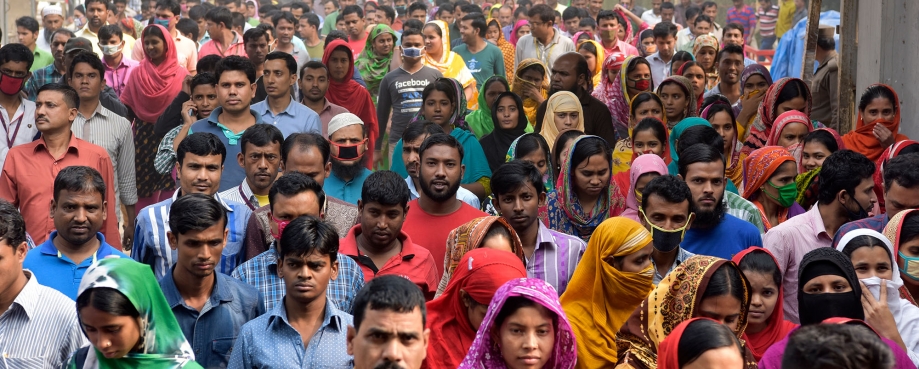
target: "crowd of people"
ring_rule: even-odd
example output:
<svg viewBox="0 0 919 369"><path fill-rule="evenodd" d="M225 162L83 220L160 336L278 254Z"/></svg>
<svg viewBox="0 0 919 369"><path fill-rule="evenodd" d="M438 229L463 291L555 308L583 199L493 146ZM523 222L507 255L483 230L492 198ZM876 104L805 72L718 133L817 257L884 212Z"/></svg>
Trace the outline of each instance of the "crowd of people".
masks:
<svg viewBox="0 0 919 369"><path fill-rule="evenodd" d="M420 1L322 0L314 4L264 0L85 0L70 13L54 4L40 8L41 22L27 16L16 21L19 42L0 46L0 120L7 141L0 143L0 361L9 368L562 368L732 368L917 368L919 361L919 179L919 143L900 133L900 99L891 87L876 83L861 93L854 130L837 117L834 29L822 28L817 41L817 76L811 84L797 78L772 79L767 65L748 50L767 49L807 12L802 0L734 1L722 27L717 2L652 0L648 10L626 0L610 6L599 0Z"/></svg>

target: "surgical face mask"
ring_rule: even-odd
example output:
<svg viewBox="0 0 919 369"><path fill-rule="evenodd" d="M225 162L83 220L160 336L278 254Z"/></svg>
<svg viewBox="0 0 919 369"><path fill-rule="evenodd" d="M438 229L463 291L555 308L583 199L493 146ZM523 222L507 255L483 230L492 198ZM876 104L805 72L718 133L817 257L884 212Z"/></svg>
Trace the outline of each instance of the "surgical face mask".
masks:
<svg viewBox="0 0 919 369"><path fill-rule="evenodd" d="M85 24L85 20L79 17L74 17L74 25L75 29L81 29Z"/></svg>
<svg viewBox="0 0 919 369"><path fill-rule="evenodd" d="M410 47L406 47L402 49L402 56L406 57L415 58L421 57L422 52L421 48Z"/></svg>
<svg viewBox="0 0 919 369"><path fill-rule="evenodd" d="M170 20L168 19L166 19L164 20L157 17L153 18L153 24L164 26L163 27L168 29L169 27Z"/></svg>
<svg viewBox="0 0 919 369"><path fill-rule="evenodd" d="M0 92L6 95L10 96L15 95L19 93L23 85L25 78L23 77L15 77L4 73L0 73Z"/></svg>
<svg viewBox="0 0 919 369"><path fill-rule="evenodd" d="M338 144L334 142L330 142L331 145L338 148L338 156L332 155L333 158L340 161L351 161L356 160L362 157L364 153L358 148L368 141L365 139L360 142L356 144L352 145L344 145Z"/></svg>
<svg viewBox="0 0 919 369"><path fill-rule="evenodd" d="M646 79L634 79L626 78L634 84L634 88L641 91L646 91L650 90L651 84L651 80L650 78Z"/></svg>
<svg viewBox="0 0 919 369"><path fill-rule="evenodd" d="M913 257L905 256L901 251L897 253L904 261L899 267L901 274L915 281L919 281L919 257Z"/></svg>
<svg viewBox="0 0 919 369"><path fill-rule="evenodd" d="M116 54L122 50L124 44L122 41L122 44L116 45L99 45L101 49L103 54L107 56L111 56Z"/></svg>
<svg viewBox="0 0 919 369"><path fill-rule="evenodd" d="M618 37L617 33L618 33L616 30L608 29L604 30L600 30L601 38L605 40L614 40Z"/></svg>
<svg viewBox="0 0 919 369"><path fill-rule="evenodd" d="M666 230L651 223L641 208L639 210L644 220L651 228L652 239L653 247L659 251L666 253L674 250L678 248L693 217L693 213L689 216L686 223L680 228L673 230Z"/></svg>
<svg viewBox="0 0 919 369"><path fill-rule="evenodd" d="M796 183L793 182L780 187L775 185L768 181L766 183L778 191L778 195L777 198L765 191L762 191L765 195L774 200L781 206L784 208L788 208L792 206L797 196L797 190Z"/></svg>

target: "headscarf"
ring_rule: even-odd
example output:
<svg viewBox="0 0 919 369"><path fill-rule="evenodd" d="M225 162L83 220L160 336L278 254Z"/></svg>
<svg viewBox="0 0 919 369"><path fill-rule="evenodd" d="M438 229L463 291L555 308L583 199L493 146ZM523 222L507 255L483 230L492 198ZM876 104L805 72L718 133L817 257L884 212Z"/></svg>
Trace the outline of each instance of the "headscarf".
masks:
<svg viewBox="0 0 919 369"><path fill-rule="evenodd" d="M600 88L595 88L591 95L605 103L614 118L614 124L618 130L620 126L624 131L628 124L629 118L631 98L628 94L627 85L627 70L640 60L645 59L635 56L627 56L622 64L619 72L614 81L609 81L607 71L613 68L618 62L616 58L617 54L611 54L606 59L603 66L603 76Z"/></svg>
<svg viewBox="0 0 919 369"><path fill-rule="evenodd" d="M636 185L638 180L642 175L650 173L656 173L660 175L665 175L669 174L667 166L662 158L653 154L648 154L639 156L633 160L629 172L629 184L628 193L626 193L626 208L620 216L636 221L640 221L638 210L640 203L636 194Z"/></svg>
<svg viewBox="0 0 919 369"><path fill-rule="evenodd" d="M140 315L139 319L142 347L118 359L107 359L95 346L90 352L87 358L87 364L93 360L98 364L98 368L200 368L201 366L194 362L194 351L187 341L151 269L147 266L126 258L105 258L91 265L81 280L78 290L78 296L91 289L100 288L110 288L122 293L131 303Z"/></svg>
<svg viewBox="0 0 919 369"><path fill-rule="evenodd" d="M683 119L698 116L698 104L697 99L698 97L693 92L692 82L687 78L682 76L677 75L665 78L657 87L657 95L661 95L662 86L669 84L676 84L683 92L686 96L687 103L683 113ZM679 122L669 122L675 124Z"/></svg>
<svg viewBox="0 0 919 369"><path fill-rule="evenodd" d="M908 241L901 239L902 232L902 228L905 222L907 216L914 212L919 210L913 209L909 209L900 212L891 218L884 230L884 234L887 239L891 241L894 248L894 254L899 256L899 248L902 243ZM899 289L900 298L907 300L913 305L918 305L905 286ZM896 271L898 273L905 272L901 269Z"/></svg>
<svg viewBox="0 0 919 369"><path fill-rule="evenodd" d="M547 164L547 171L545 175L543 175L543 182L547 193L554 191L555 185L557 178L554 173L554 166L552 163L552 156L550 151L544 149L544 153L546 157ZM534 135L543 141L546 140L536 133L528 133L518 137L513 141L506 154L505 162L509 162L518 158L517 150L517 146L522 137L528 135Z"/></svg>
<svg viewBox="0 0 919 369"><path fill-rule="evenodd" d="M373 43L376 38L384 34L389 34L393 36L394 46L397 37L395 32L388 26L382 23L374 26L366 39L365 46L354 63L367 85L367 89L374 92L374 95L378 93L382 79L387 74L394 55L395 45L392 49L387 55L377 55L373 50Z"/></svg>
<svg viewBox="0 0 919 369"><path fill-rule="evenodd" d="M650 369L657 366L660 343L666 338L677 325L692 318L697 317L702 298L714 273L723 265L736 269L743 279L744 299L741 303L741 310L738 322L738 329L735 333L740 339L747 324L747 315L750 303L751 289L743 274L733 262L715 257L697 255L689 258L679 265L658 284L649 295L633 313L619 331L616 336L619 364L626 368ZM746 350L745 368L756 368L756 363L748 351Z"/></svg>
<svg viewBox="0 0 919 369"><path fill-rule="evenodd" d="M603 139L597 136L585 135L576 138L566 156L562 158L561 169L556 186L556 192L550 193L548 201L550 228L561 232L579 237L587 241L603 220L621 214L625 207L625 201L613 180L610 172L610 181L607 188L598 199L598 205L586 209L581 206L574 189L574 170L572 161L575 149L582 141L588 138ZM595 213L590 212L596 209Z"/></svg>
<svg viewBox="0 0 919 369"><path fill-rule="evenodd" d="M505 369L507 366L499 345L494 339L500 328L495 321L508 299L512 297L523 297L536 303L550 311L556 316L554 330L555 336L552 354L545 365L546 368L573 369L577 360L577 350L576 339L570 323L559 301L558 295L554 288L544 281L534 278L522 278L509 281L499 288L491 302L489 308L472 344L465 358L458 368L463 369Z"/></svg>
<svg viewBox="0 0 919 369"><path fill-rule="evenodd" d="M873 175L874 185L874 191L877 197L879 206L882 213L886 213L886 203L884 199L884 189L883 172L887 162L900 154L901 151L906 148L913 145L919 145L919 142L911 140L905 140L897 142L883 151L881 156L876 160L876 169Z"/></svg>
<svg viewBox="0 0 919 369"><path fill-rule="evenodd" d="M476 302L483 305L489 304L500 286L511 280L522 278L526 278L526 269L518 257L510 252L487 249L474 249L462 257L454 274L442 295L427 303L428 321L430 332L427 357L422 367L433 369L454 369L462 362L476 335L476 331L469 322L467 310L460 296L460 290L464 291Z"/></svg>
<svg viewBox="0 0 919 369"><path fill-rule="evenodd" d="M874 135L873 130L876 124L880 124L889 129L894 137L895 142L910 139L899 132L901 117L901 103L895 90L890 86L883 84L876 84L868 87L881 86L889 90L894 97L893 104L896 112L893 120L889 122L881 120L870 122L865 122L861 111L859 111L855 129L842 136L847 148L850 150L863 154L873 161L877 160L881 155L884 148Z"/></svg>
<svg viewBox="0 0 919 369"><path fill-rule="evenodd" d="M810 90L806 83L797 78L789 77L785 77L772 84L767 90L752 124L748 128L749 132L744 144L743 152L747 154L758 148L765 146L773 128L773 123L777 117L777 100L783 89L792 81L797 81L799 85L804 86L805 101L806 103L804 114L809 117L812 109L812 100L810 97Z"/></svg>
<svg viewBox="0 0 919 369"><path fill-rule="evenodd" d="M505 92L498 96L496 103L506 97L512 97L519 111L517 125L511 129L504 129L496 125L494 131L482 138L480 143L493 173L506 161L508 151L515 140L525 133L528 124L522 110L522 101L519 96L511 92ZM496 108L491 113L493 122L498 120Z"/></svg>
<svg viewBox="0 0 919 369"><path fill-rule="evenodd" d="M634 42L635 34L633 30L632 22L630 21L630 17L626 15L622 10L612 10L619 15L619 19L623 19L626 20L625 25L626 29L625 30L625 39L621 40L622 41L629 44L633 44Z"/></svg>
<svg viewBox="0 0 919 369"><path fill-rule="evenodd" d="M637 47L639 52L639 56L643 57L647 57L650 55L642 43L643 38L653 37L653 29L648 28L644 30L639 33L639 37L635 40L636 44L635 46Z"/></svg>
<svg viewBox="0 0 919 369"><path fill-rule="evenodd" d="M678 174L678 162L679 158L676 145L680 137L688 128L702 125L711 127L711 123L704 119L699 117L690 117L682 120L672 130L669 137L669 145L671 162L668 166L670 174L674 175Z"/></svg>
<svg viewBox="0 0 919 369"><path fill-rule="evenodd" d="M517 36L518 29L522 27L522 26L529 25L529 21L527 20L518 20L514 25L512 29L512 31L510 35L510 43L516 46L516 45L519 40Z"/></svg>
<svg viewBox="0 0 919 369"><path fill-rule="evenodd" d="M763 187L778 168L786 162L790 161L794 162L795 158L784 148L780 146L767 146L754 151L744 159L744 185L742 194L743 198L752 202L758 209L764 226L767 231L778 224L772 225L769 221L762 204L763 199L754 196ZM779 210L778 219L779 224L788 219L789 212L789 208L783 208Z"/></svg>
<svg viewBox="0 0 919 369"><path fill-rule="evenodd" d="M455 55L451 50L449 27L443 20L433 20L426 23L424 26L433 25L439 28L441 33L442 54L440 60L435 60L424 51L423 54L425 64L433 67L444 73L448 70ZM445 73L444 77L448 77Z"/></svg>
<svg viewBox="0 0 919 369"><path fill-rule="evenodd" d="M179 65L175 43L167 29L159 25L151 25L146 28L157 27L160 31L164 40L165 57L159 65L153 64L145 48L144 53L145 57L133 71L121 95L122 102L133 111L136 116L143 122L155 122L162 113L163 109L171 103L181 90L187 71L184 67ZM142 37L140 42L143 43L146 37Z"/></svg>
<svg viewBox="0 0 919 369"><path fill-rule="evenodd" d="M495 75L490 77L479 87L478 102L478 109L470 113L466 116L465 120L473 134L479 139L491 133L495 128L492 111L492 107L487 105L486 98L486 89L494 83L500 83L504 86L506 91L510 91L510 88L505 78L501 76ZM500 153L503 155L507 148ZM521 114L524 120L527 118Z"/></svg>
<svg viewBox="0 0 919 369"><path fill-rule="evenodd" d="M577 353L577 368L600 368L617 361L616 332L652 289L653 270L650 264L643 271L635 273L619 271L606 260L627 256L639 251L652 242L651 235L641 224L623 217L613 217L602 222L597 228L561 299L562 304L572 324L575 335L580 343Z"/></svg>
<svg viewBox="0 0 919 369"><path fill-rule="evenodd" d="M819 188L819 174L822 168L818 167L808 172L804 172L803 164L799 164L799 170L800 174L796 177L796 185L798 193L796 200L797 203L806 209L810 208L817 200L817 192ZM838 133L834 129L823 127L825 128L818 128L817 131L822 130L829 132L834 138L837 144L838 150L845 150L845 145ZM882 195L878 196L879 204L883 202ZM875 174L879 173L876 169Z"/></svg>
<svg viewBox="0 0 919 369"><path fill-rule="evenodd" d="M795 110L791 110L782 114L777 117L772 130L766 143L767 146L778 146L778 143L786 126L793 123L799 123L804 125L809 133L813 132L814 128L809 118L801 112ZM784 148L795 158L799 167L803 165L803 141Z"/></svg>
<svg viewBox="0 0 919 369"><path fill-rule="evenodd" d="M736 119L736 115L732 109L727 111L734 123L734 129L735 133L734 138L730 145L731 150L730 154L725 156L726 163L725 170L725 176L731 180L735 187L742 188L743 174L743 160L747 157L742 152L741 134L740 127ZM721 101L717 101L707 106L699 116L709 121L714 114L710 113L712 106L725 104Z"/></svg>
<svg viewBox="0 0 919 369"><path fill-rule="evenodd" d="M559 91L550 97L547 102L541 132L539 132L552 146L560 133L554 121L556 112L570 112L575 111L579 113L578 118L578 125L571 129L584 131L584 114L582 106L577 96L571 92L565 91ZM554 150L554 147L550 147L550 150Z"/></svg>
<svg viewBox="0 0 919 369"><path fill-rule="evenodd" d="M798 296L800 321L802 326L819 323L827 318L836 317L843 317L864 320L864 313L861 302L862 292L857 275L851 262L846 256L836 249L829 247L820 247L807 253L802 259L798 273ZM813 295L804 293L804 286L812 279L824 275L833 275L840 276L846 279L852 288L852 292ZM819 295L823 298L812 298Z"/></svg>
<svg viewBox="0 0 919 369"><path fill-rule="evenodd" d="M720 81L717 65L717 55L720 49L717 38L708 34L704 34L695 38L693 48L693 54L696 58L698 60L699 51L704 47L710 47L714 49L716 56L712 72L705 71L703 66L703 71L706 75L706 90L712 90Z"/></svg>
<svg viewBox="0 0 919 369"><path fill-rule="evenodd" d="M757 333L744 332L743 338L754 357L758 362L762 357L768 348L777 342L785 338L791 330L798 326L784 319L784 311L783 307L784 299L782 285L777 286L778 295L772 315L767 320L765 329ZM780 266L770 251L764 248L756 247L750 247L735 255L732 260L735 264L740 265L743 259L747 256L755 252L764 253L770 256L775 264L778 271Z"/></svg>
<svg viewBox="0 0 919 369"><path fill-rule="evenodd" d="M761 75L770 87L773 83L771 75L768 69L764 65L758 64L752 64L744 68L741 75L740 82L740 92L743 97L748 91L743 90L748 79L754 75ZM735 117L739 115L742 108L742 104L738 103L733 106ZM753 115L748 122L737 122L744 126L749 126L755 117ZM765 91L761 91L763 94Z"/></svg>
<svg viewBox="0 0 919 369"><path fill-rule="evenodd" d="M374 145L379 134L379 130L374 103L368 90L353 80L354 68L348 68L342 81L337 81L329 77L329 87L326 93L326 98L332 103L343 107L360 118L367 130L369 140L367 154L372 156L374 149ZM349 58L349 64L354 64L353 55L345 40L334 40L325 47L322 59L322 63L328 66L331 55L337 49L344 49ZM374 160L369 160L367 164L372 164Z"/></svg>
<svg viewBox="0 0 919 369"><path fill-rule="evenodd" d="M594 36L591 32L587 31L577 31L571 38L573 42L578 43L578 39L579 39L581 35L587 35L590 40L595 40Z"/></svg>
<svg viewBox="0 0 919 369"><path fill-rule="evenodd" d="M474 219L456 228L449 233L446 243L446 256L444 261L444 273L439 284L437 292L438 296L444 292L454 272L460 263L460 261L465 254L474 249L482 248L485 236L492 226L504 227L510 236L510 243L513 254L514 252L523 263L525 259L521 242L515 231L503 217L493 216L487 216Z"/></svg>
<svg viewBox="0 0 919 369"><path fill-rule="evenodd" d="M596 71L591 71L592 75L591 83L592 89L596 89L600 85L603 72L602 64L605 60L605 50L602 45L598 42L594 40L584 40L577 43L577 50L580 51L580 49L584 44L591 43L597 51L594 55L596 60L596 65L595 67Z"/></svg>
<svg viewBox="0 0 919 369"><path fill-rule="evenodd" d="M533 58L527 58L520 62L515 71L511 91L519 96L523 97L524 86L533 84L521 78L521 74L525 69L534 65L538 65L542 67L543 71L543 82L541 86L537 86L541 92L544 98L548 98L549 80L548 69L540 60ZM536 122L537 110L540 104L529 98L524 98L524 112L529 122Z"/></svg>
<svg viewBox="0 0 919 369"><path fill-rule="evenodd" d="M682 336L689 325L697 321L710 321L721 325L721 323L712 319L704 317L699 317L684 321L675 327L667 337L661 342L659 352L659 358L657 364L657 369L680 369L679 362L679 347L682 340Z"/></svg>
<svg viewBox="0 0 919 369"><path fill-rule="evenodd" d="M466 115L468 111L466 99L462 85L457 80L452 78L442 77L442 79L448 80L453 87L452 95L454 96L455 108L448 120L455 127L468 131L470 130L468 125L465 120ZM422 107L410 121L413 122L427 120L424 116L424 110Z"/></svg>
<svg viewBox="0 0 919 369"><path fill-rule="evenodd" d="M510 43L505 39L504 32L500 31L496 44L503 54L505 65L505 71L507 76L512 76L514 71L515 49L515 44ZM496 19L492 19L488 21L488 26L491 26L493 21L497 25L499 29L503 29L501 23Z"/></svg>

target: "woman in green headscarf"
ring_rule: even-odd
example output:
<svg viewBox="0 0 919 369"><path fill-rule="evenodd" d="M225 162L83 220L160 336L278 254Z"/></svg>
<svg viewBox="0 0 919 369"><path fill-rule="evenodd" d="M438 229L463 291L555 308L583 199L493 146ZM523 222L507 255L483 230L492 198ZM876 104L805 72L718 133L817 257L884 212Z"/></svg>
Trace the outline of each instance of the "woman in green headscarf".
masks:
<svg viewBox="0 0 919 369"><path fill-rule="evenodd" d="M166 369L179 368L202 368L194 360L194 353L179 326L149 266L124 258L105 258L91 266L84 275L78 290L77 308L81 326L92 345L83 348L75 352L67 366L72 369L123 368Z"/></svg>
<svg viewBox="0 0 919 369"><path fill-rule="evenodd" d="M375 104L376 102L380 87L380 83L383 78L393 67L396 34L389 26L382 24L377 24L371 29L364 48L355 61L355 65L365 82Z"/></svg>
<svg viewBox="0 0 919 369"><path fill-rule="evenodd" d="M497 97L501 94L509 91L510 89L507 81L504 77L495 75L489 78L482 84L478 97L478 105L479 109L467 115L465 119L470 129L475 135L478 140L494 131L494 124L492 116L492 108ZM528 133L533 131L531 125L527 123L526 132Z"/></svg>

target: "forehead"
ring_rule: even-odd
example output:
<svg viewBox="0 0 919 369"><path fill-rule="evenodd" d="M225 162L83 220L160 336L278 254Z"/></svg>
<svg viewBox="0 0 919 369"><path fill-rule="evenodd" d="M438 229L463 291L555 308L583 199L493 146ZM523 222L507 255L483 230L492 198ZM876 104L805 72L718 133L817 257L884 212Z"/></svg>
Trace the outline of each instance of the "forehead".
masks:
<svg viewBox="0 0 919 369"><path fill-rule="evenodd" d="M28 66L26 62L22 61L9 61L0 65L0 68L20 72L28 72Z"/></svg>
<svg viewBox="0 0 919 369"><path fill-rule="evenodd" d="M688 215L690 211L690 204L688 199L687 199L680 203L674 203L666 201L662 196L653 193L647 197L647 205L644 209L646 213L654 212L654 213L677 214L681 214Z"/></svg>
<svg viewBox="0 0 919 369"><path fill-rule="evenodd" d="M283 59L274 59L270 60L266 60L264 68L266 69L273 70L287 70L287 62Z"/></svg>
<svg viewBox="0 0 919 369"><path fill-rule="evenodd" d="M50 90L39 92L35 102L50 102L59 104L63 104L64 96L62 92Z"/></svg>
<svg viewBox="0 0 919 369"><path fill-rule="evenodd" d="M183 163L193 163L205 165L212 164L222 165L221 155L217 154L211 155L207 155L203 156L192 153L188 152L190 153L186 153L184 158Z"/></svg>
<svg viewBox="0 0 919 369"><path fill-rule="evenodd" d="M425 159L429 159L448 160L450 159L459 160L460 155L458 149L442 144L430 146L425 150L419 154Z"/></svg>
<svg viewBox="0 0 919 369"><path fill-rule="evenodd" d="M214 85L206 84L202 84L194 87L193 92L192 90L192 95L205 95L212 94L216 92L216 89Z"/></svg>
<svg viewBox="0 0 919 369"><path fill-rule="evenodd" d="M686 172L688 177L697 177L720 178L724 176L724 164L720 159L712 162L701 162L688 165Z"/></svg>
<svg viewBox="0 0 919 369"><path fill-rule="evenodd" d="M86 188L79 190L72 191L67 189L61 189L57 195L57 201L62 202L103 202L103 195L98 191L90 183L85 184Z"/></svg>
<svg viewBox="0 0 919 369"><path fill-rule="evenodd" d="M201 241L217 239L222 237L226 226L225 221L221 220L215 224L202 230L191 230L183 234L176 232L173 233L178 241L180 242L184 240Z"/></svg>
<svg viewBox="0 0 919 369"><path fill-rule="evenodd" d="M371 309L369 303L365 310L363 320L361 323L360 331L365 331L371 329L389 331L395 333L419 333L424 329L423 316L420 307L415 307L412 311L406 312L397 312L391 309L383 309L379 310Z"/></svg>
<svg viewBox="0 0 919 369"><path fill-rule="evenodd" d="M221 73L219 79L219 83L232 82L236 82L243 81L248 82L248 78L246 74L242 71L233 70L229 70Z"/></svg>
<svg viewBox="0 0 919 369"><path fill-rule="evenodd" d="M348 138L361 137L363 133L363 126L359 124L351 124L340 129L334 132L329 138L333 140L343 138Z"/></svg>
<svg viewBox="0 0 919 369"><path fill-rule="evenodd" d="M318 148L314 146L307 147L299 146L301 147L296 147L288 153L288 159L297 161L301 166L315 166L322 167L323 165L322 156Z"/></svg>

